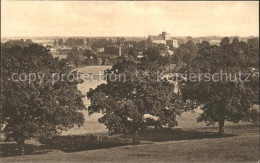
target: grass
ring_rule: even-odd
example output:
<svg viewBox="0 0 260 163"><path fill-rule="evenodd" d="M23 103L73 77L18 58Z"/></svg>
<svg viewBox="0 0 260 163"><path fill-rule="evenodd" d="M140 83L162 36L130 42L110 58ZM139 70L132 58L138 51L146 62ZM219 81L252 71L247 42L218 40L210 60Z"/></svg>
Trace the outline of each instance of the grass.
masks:
<svg viewBox="0 0 260 163"><path fill-rule="evenodd" d="M105 134L91 134L68 136L59 136L55 137L50 141L43 144L26 144L27 155L21 156L17 156L11 155L16 152L14 143L1 144L1 149L6 152L9 151L9 156L5 153L4 157L0 159L3 162L59 162L67 162L108 161L145 162L171 161L178 162L196 161L205 162L209 161L218 162L225 162L229 161L242 162L256 162L260 159L259 144L259 126L250 124L246 124L240 125L227 126L225 129L226 135L220 138L217 134L217 127L203 127L194 129L190 128L182 129L178 128L173 130L165 129L154 130L150 129L140 133L141 145L131 145L131 135L123 135L109 136Z"/></svg>

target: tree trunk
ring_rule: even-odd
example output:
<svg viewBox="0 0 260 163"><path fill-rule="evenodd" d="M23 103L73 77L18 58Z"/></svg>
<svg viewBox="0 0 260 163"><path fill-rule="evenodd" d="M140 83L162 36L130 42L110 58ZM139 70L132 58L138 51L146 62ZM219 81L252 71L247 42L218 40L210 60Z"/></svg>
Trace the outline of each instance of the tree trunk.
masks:
<svg viewBox="0 0 260 163"><path fill-rule="evenodd" d="M135 144L140 144L139 135L138 131L135 131L133 134L133 138L132 143Z"/></svg>
<svg viewBox="0 0 260 163"><path fill-rule="evenodd" d="M220 120L219 123L219 133L217 134L221 135L224 135L224 120Z"/></svg>
<svg viewBox="0 0 260 163"><path fill-rule="evenodd" d="M26 141L22 138L19 138L17 142L18 154L20 156L24 154L24 141Z"/></svg>
<svg viewBox="0 0 260 163"><path fill-rule="evenodd" d="M24 133L25 119L25 111L23 107L20 112L21 114L20 113L22 125L21 128L17 142L18 154L19 156L20 154L20 156L24 154L24 147L25 137Z"/></svg>

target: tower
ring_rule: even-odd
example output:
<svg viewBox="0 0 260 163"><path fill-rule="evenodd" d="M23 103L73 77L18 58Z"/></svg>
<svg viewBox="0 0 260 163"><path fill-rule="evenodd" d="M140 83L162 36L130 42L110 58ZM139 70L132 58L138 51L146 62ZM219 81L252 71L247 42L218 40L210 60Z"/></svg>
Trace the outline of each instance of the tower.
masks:
<svg viewBox="0 0 260 163"><path fill-rule="evenodd" d="M166 37L166 32L164 31L163 30L162 35L162 36L165 41Z"/></svg>

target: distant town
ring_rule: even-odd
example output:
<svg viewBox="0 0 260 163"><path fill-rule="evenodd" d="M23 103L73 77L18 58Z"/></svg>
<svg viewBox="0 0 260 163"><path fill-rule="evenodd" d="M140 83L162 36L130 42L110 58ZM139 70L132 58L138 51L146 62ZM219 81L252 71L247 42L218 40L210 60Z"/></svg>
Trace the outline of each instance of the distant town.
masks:
<svg viewBox="0 0 260 163"><path fill-rule="evenodd" d="M125 58L129 58L136 61L140 60L143 56L143 51L152 46L160 49L160 55L164 57L168 56L173 58L177 56L179 47L183 47L189 42L190 45L195 47L203 41L207 41L212 45L219 45L221 41L224 37L215 36L201 37L193 37L189 36L185 37L176 37L165 31L164 31L159 34L149 35L146 37L41 37L13 38L2 38L2 43L13 45L14 44L22 45L24 41L25 44L32 43L37 43L49 49L53 56L63 59L67 58L70 64L77 67L79 66L94 65L112 65ZM228 38L232 41L235 37L240 41L245 41L246 43L248 39L256 38L252 36L248 37L242 37L234 36ZM173 67L178 62L173 59Z"/></svg>

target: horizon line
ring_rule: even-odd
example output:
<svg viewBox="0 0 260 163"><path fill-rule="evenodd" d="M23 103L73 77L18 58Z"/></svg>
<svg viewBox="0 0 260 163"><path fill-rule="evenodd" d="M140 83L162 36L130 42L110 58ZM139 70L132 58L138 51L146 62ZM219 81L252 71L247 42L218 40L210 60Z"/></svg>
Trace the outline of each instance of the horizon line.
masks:
<svg viewBox="0 0 260 163"><path fill-rule="evenodd" d="M146 36L124 36L120 35L122 36L6 36L2 37L1 35L1 39L6 38L27 38L25 37L30 38L35 38L50 37L69 37L73 38L78 37L78 38L83 37L127 37L125 38L129 37L127 38L132 37L147 37L150 35ZM259 34L258 36L254 35L243 36L235 35L226 36L216 35L197 36L185 35L181 36L181 35L179 36L172 36L175 37L190 37L194 38L205 37L259 37ZM153 36L152 34L151 36Z"/></svg>

